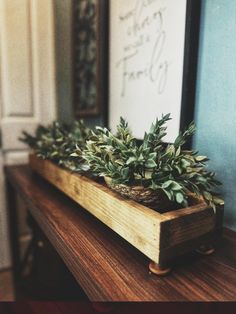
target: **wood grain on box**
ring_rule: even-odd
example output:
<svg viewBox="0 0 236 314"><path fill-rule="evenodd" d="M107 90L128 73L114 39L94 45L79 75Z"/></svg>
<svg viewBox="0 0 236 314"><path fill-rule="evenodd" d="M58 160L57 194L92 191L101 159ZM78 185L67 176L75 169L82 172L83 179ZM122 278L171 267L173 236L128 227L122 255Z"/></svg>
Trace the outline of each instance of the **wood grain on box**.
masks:
<svg viewBox="0 0 236 314"><path fill-rule="evenodd" d="M159 264L164 264L177 255L196 248L205 242L214 233L216 224L216 216L213 210L200 200L194 205L190 207L177 210L163 214L161 214L154 210L130 200L124 198L112 191L106 186L91 179L71 172L61 168L50 161L41 159L31 153L30 158L30 167L74 200L118 234L143 253L153 261Z"/></svg>

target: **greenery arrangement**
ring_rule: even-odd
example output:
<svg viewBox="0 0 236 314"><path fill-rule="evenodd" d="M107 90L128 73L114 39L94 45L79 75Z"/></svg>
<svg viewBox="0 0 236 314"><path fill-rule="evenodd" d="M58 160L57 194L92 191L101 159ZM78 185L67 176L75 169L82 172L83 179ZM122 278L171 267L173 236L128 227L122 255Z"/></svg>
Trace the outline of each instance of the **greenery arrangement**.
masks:
<svg viewBox="0 0 236 314"><path fill-rule="evenodd" d="M173 144L166 145L162 142L167 130L166 124L170 119L169 113L152 124L149 132L145 134L141 144L133 137L127 122L122 117L117 128L118 133L114 134L106 128L98 127L93 131L85 127L82 121L76 122L70 127L56 123L46 128L42 126L38 128L34 137L25 132L22 140L27 143L39 157L52 160L73 171L86 172L96 176L104 177L109 186L121 194L146 204L161 203L168 207L168 203L178 204L184 207L188 206L190 193L203 197L208 204L214 208L223 202L213 190L221 183L215 179L215 173L208 171L206 167L207 157L198 155L196 151L184 149L184 145L195 131L195 126L192 122L187 129L177 137Z"/></svg>
<svg viewBox="0 0 236 314"><path fill-rule="evenodd" d="M30 148L34 151L37 156L44 159L48 159L53 161L59 165L71 170L72 171L80 172L88 170L82 158L78 158L78 156L73 157L73 152L77 149L82 149L85 147L86 141L89 137L90 129L85 126L83 121L82 120L74 122L72 125L63 124L56 122L48 126L39 125L35 133L35 137L24 131L23 132L23 136L19 139L23 142L27 143Z"/></svg>
<svg viewBox="0 0 236 314"><path fill-rule="evenodd" d="M180 204L182 206L187 206L189 196L191 192L198 196L202 196L213 208L222 201L212 190L221 183L215 179L215 173L206 170L206 163L209 159L205 156L199 156L194 150L184 150L183 146L195 130L195 126L192 122L187 129L177 137L174 143L167 146L163 145L163 138L166 134L166 122L171 119L169 113L152 124L149 132L145 134L141 146L132 135L127 122L122 118L120 118L120 123L117 128L117 135L112 134L107 128L96 127L96 132L92 132L84 150L76 152L79 156L86 160L93 174L110 178L110 186L125 195L137 200L137 195L138 187L142 186L147 189L141 192L141 202L147 196L149 196L148 203L158 201L154 195L159 195L160 201L164 201L167 197L169 201ZM134 188L126 190L125 186ZM153 193L150 191L156 191L157 193Z"/></svg>

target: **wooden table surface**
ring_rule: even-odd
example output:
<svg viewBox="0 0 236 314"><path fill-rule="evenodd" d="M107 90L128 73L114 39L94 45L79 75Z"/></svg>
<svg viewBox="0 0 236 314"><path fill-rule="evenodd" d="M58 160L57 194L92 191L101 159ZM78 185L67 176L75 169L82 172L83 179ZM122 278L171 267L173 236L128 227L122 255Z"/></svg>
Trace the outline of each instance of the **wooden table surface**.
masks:
<svg viewBox="0 0 236 314"><path fill-rule="evenodd" d="M18 192L27 204L29 210L45 234L51 242L91 301L187 301L236 300L236 237L234 232L225 230L223 239L218 245L214 254L210 256L201 256L194 252L186 255L177 260L172 272L166 277L158 277L148 272L148 266L149 260L141 253L103 224L39 176L31 172L28 166L9 166L5 168L6 178L13 194L13 189Z"/></svg>

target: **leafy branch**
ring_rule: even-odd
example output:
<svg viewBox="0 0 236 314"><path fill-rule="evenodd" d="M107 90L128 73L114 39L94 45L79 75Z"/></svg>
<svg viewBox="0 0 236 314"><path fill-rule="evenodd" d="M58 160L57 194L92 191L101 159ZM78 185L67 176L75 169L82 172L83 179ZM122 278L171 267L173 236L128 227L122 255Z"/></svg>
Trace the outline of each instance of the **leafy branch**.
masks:
<svg viewBox="0 0 236 314"><path fill-rule="evenodd" d="M86 141L90 133L90 129L86 128L82 120L74 122L72 125L60 124L59 122L55 122L50 125L46 127L41 125L36 129L35 136L33 136L23 130L23 136L19 140L29 145L30 148L35 152L37 156L42 158L51 160L60 165L73 171L78 171L80 172L86 170L87 168L82 158L77 154L73 154L75 150L84 149Z"/></svg>
<svg viewBox="0 0 236 314"><path fill-rule="evenodd" d="M151 127L149 132L145 133L143 142L140 146L132 135L127 123L122 117L117 128L117 134L115 135L105 128L97 127L96 131L87 142L84 150L82 154L93 173L99 176L106 176L112 178L113 184L140 185L150 188L165 194L169 200L184 206L188 205L189 194L192 193L204 198L207 203L214 208L223 202L213 190L221 183L215 179L215 173L207 171L206 166L208 159L206 156L199 156L192 150L184 150L182 147L194 133L196 128L193 121L184 132L179 134L173 144L163 145L163 139L166 134L167 129L166 124L170 119L169 113L155 122Z"/></svg>

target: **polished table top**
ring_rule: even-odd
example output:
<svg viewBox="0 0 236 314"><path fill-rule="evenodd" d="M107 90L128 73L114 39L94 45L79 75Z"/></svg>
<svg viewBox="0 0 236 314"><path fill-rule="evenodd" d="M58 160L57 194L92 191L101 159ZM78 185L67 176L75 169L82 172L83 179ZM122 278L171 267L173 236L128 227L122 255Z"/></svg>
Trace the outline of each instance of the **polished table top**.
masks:
<svg viewBox="0 0 236 314"><path fill-rule="evenodd" d="M13 189L19 193L26 203L30 212L62 258L91 301L187 301L236 300L236 238L235 233L229 230L225 230L223 239L218 245L214 254L210 256L201 256L194 252L186 255L176 261L172 271L167 277L158 277L148 272L148 266L149 260L141 253L73 201L43 179L31 172L29 166L7 166L5 170L7 180Z"/></svg>

